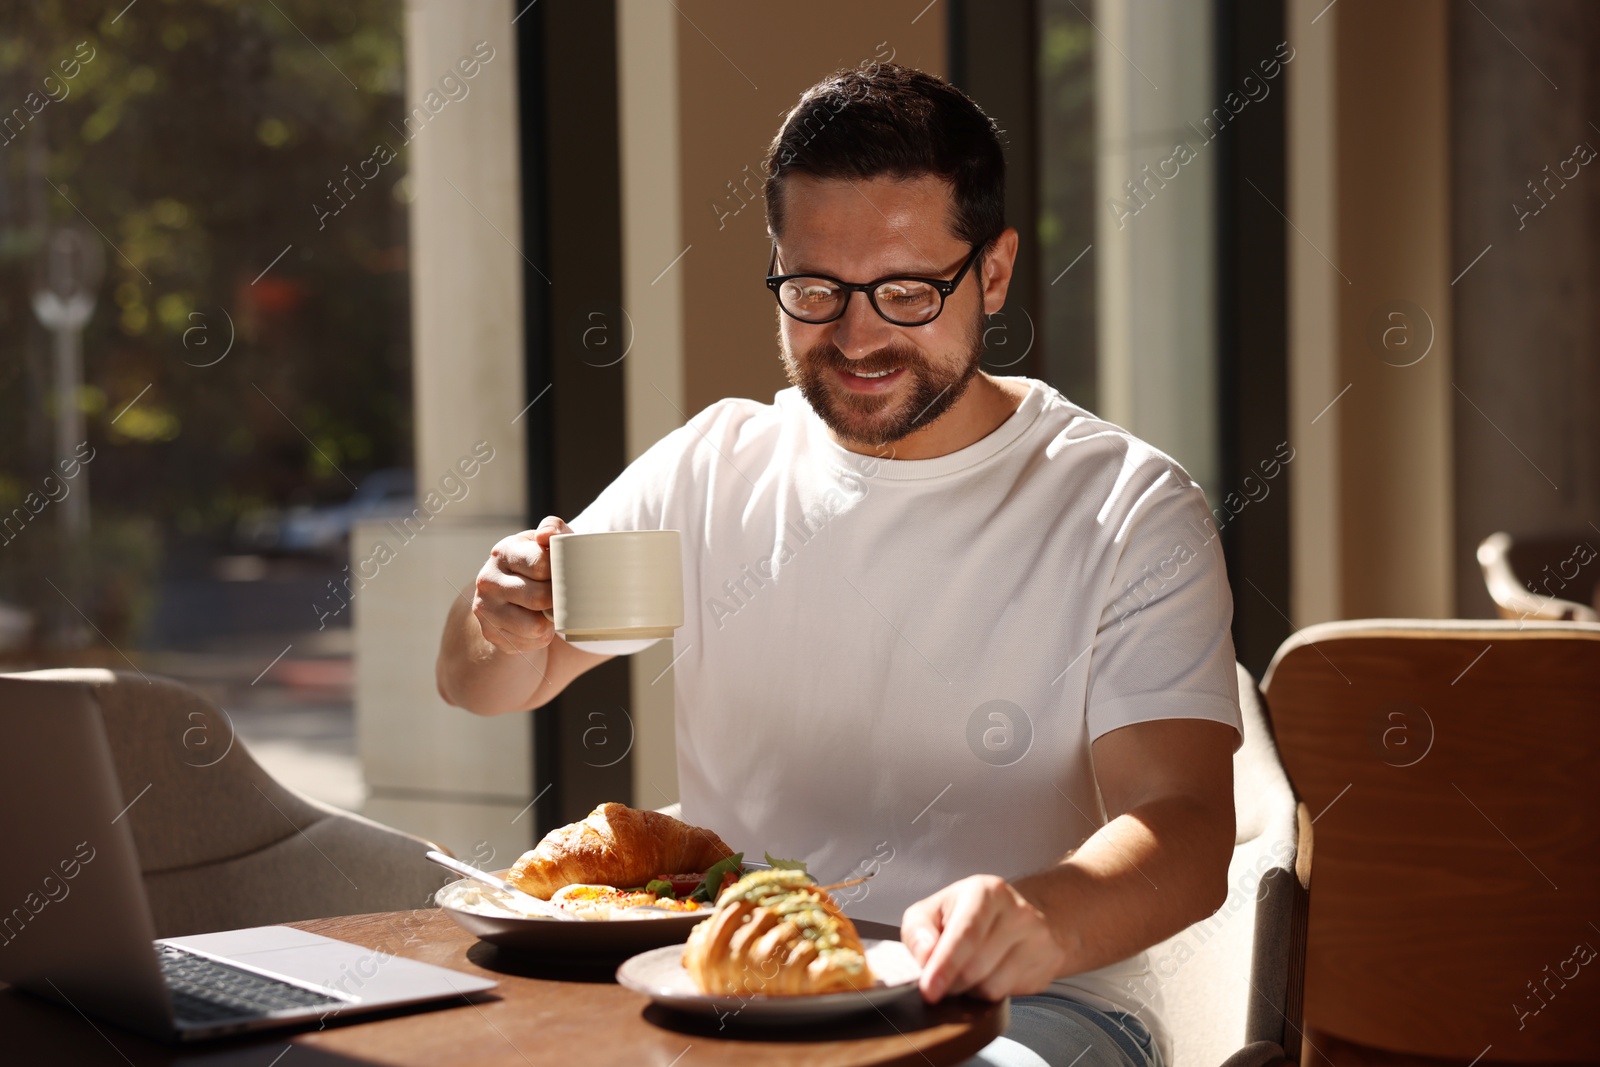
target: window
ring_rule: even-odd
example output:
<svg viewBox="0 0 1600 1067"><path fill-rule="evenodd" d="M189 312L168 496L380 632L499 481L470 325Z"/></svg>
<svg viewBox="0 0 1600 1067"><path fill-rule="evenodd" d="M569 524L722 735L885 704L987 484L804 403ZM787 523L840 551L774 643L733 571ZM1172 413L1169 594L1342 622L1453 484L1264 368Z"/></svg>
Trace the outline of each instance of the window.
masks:
<svg viewBox="0 0 1600 1067"><path fill-rule="evenodd" d="M340 803L360 803L350 712L349 614L339 597L344 531L355 508L395 506L410 463L409 317L401 2L362 0L331 6L309 0L113 5L41 0L0 11L0 328L6 341L0 384L0 655L9 666L86 663L164 673L195 683L229 711L247 741L300 747L314 758L296 785Z"/></svg>

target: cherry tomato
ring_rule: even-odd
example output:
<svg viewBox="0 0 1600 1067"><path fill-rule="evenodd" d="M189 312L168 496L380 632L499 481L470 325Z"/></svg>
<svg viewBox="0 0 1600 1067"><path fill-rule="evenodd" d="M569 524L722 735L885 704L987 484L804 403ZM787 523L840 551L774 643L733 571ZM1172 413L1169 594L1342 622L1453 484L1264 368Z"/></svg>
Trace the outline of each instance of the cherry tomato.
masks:
<svg viewBox="0 0 1600 1067"><path fill-rule="evenodd" d="M664 874L656 876L659 879L671 883L676 897L682 897L690 893L699 886L704 879L704 872L694 873Z"/></svg>

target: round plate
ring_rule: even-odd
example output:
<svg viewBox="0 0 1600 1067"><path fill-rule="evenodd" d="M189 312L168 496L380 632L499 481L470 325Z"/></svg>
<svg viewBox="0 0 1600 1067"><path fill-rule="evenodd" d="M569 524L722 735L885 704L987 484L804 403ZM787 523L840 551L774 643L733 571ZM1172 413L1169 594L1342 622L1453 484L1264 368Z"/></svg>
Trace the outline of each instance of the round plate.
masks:
<svg viewBox="0 0 1600 1067"><path fill-rule="evenodd" d="M759 1023L792 1024L837 1018L879 1006L916 991L920 969L907 948L900 941L863 939L867 960L877 980L868 990L824 994L789 996L763 996L712 995L701 992L681 962L682 950L679 946L660 947L629 958L617 970L617 980L622 986L643 994L659 1005L679 1011Z"/></svg>
<svg viewBox="0 0 1600 1067"><path fill-rule="evenodd" d="M435 893L435 903L460 925L485 942L508 948L530 951L619 955L683 943L694 925L713 914L711 908L680 915L600 921L571 921L520 915L498 906L493 901L496 891L467 878L443 886ZM507 872L497 872L502 879Z"/></svg>

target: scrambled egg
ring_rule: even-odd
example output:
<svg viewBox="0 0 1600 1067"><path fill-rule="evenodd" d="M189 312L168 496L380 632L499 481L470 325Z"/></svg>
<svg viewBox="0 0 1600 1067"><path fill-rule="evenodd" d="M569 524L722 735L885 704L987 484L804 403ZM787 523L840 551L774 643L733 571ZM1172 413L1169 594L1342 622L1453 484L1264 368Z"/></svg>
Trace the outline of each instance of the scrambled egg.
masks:
<svg viewBox="0 0 1600 1067"><path fill-rule="evenodd" d="M573 884L558 890L551 899L552 903L587 920L607 920L615 918L647 917L653 913L637 913L633 916L620 915L625 909L648 906L667 912L691 913L702 909L699 903L690 899L677 900L642 891L631 892L605 885Z"/></svg>

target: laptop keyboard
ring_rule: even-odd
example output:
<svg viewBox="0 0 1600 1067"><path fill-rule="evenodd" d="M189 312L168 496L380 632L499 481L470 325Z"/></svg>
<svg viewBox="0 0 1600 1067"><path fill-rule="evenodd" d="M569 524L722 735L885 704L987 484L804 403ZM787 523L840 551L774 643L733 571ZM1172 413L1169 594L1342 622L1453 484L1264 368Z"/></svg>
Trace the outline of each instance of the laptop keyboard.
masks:
<svg viewBox="0 0 1600 1067"><path fill-rule="evenodd" d="M261 975L158 943L155 947L170 994L176 1020L181 1024L203 1024L260 1017L279 1011L344 1006L350 1002Z"/></svg>

